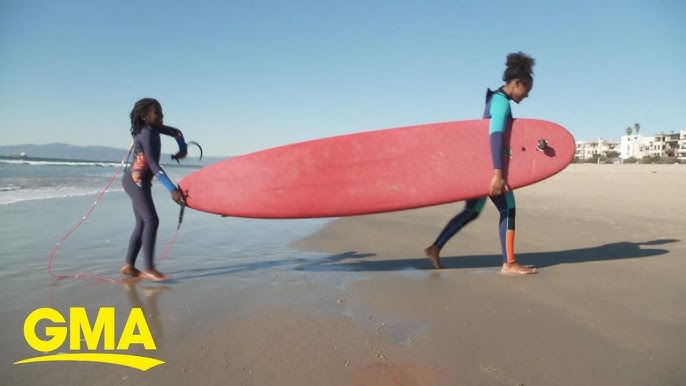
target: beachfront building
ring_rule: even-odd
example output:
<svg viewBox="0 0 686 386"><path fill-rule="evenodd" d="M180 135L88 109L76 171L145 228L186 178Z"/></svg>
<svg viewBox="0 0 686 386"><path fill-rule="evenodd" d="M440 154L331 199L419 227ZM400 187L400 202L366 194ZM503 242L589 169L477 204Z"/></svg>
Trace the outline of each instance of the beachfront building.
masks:
<svg viewBox="0 0 686 386"><path fill-rule="evenodd" d="M675 133L673 132L668 134L662 133L655 135L650 145L649 152L649 156L654 157L676 157L679 147L678 142L679 144L680 133Z"/></svg>
<svg viewBox="0 0 686 386"><path fill-rule="evenodd" d="M686 161L686 129L680 131L679 135L679 139L677 143L678 147L677 152L677 158L681 161Z"/></svg>
<svg viewBox="0 0 686 386"><path fill-rule="evenodd" d="M632 158L641 159L645 157L657 158L672 157L680 157L680 159L686 159L686 130L682 130L678 133L660 133L653 136L645 137L641 135L626 135L621 137L620 144L620 157L623 159Z"/></svg>
<svg viewBox="0 0 686 386"><path fill-rule="evenodd" d="M662 133L656 134L652 136L644 136L639 134L625 135L621 137L619 142L603 140L602 138L592 141L577 141L575 158L578 160L587 160L597 157L603 157L610 158L618 153L620 159L625 160L631 158L640 160L646 157L653 158L663 158L676 157L680 161L686 161L686 128L678 132Z"/></svg>
<svg viewBox="0 0 686 386"><path fill-rule="evenodd" d="M576 141L576 151L575 158L579 160L587 160L596 157L607 157L612 152L619 152L618 149L621 143L614 141L610 141L600 138L594 141Z"/></svg>
<svg viewBox="0 0 686 386"><path fill-rule="evenodd" d="M633 158L640 159L647 154L647 146L648 142L647 138L642 135L635 134L637 135L625 135L620 138L620 158L625 160L629 158Z"/></svg>

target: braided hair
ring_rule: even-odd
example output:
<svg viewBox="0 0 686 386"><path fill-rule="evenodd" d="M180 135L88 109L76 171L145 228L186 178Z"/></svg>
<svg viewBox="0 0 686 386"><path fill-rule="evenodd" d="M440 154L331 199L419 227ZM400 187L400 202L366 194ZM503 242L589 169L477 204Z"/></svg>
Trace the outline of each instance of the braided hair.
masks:
<svg viewBox="0 0 686 386"><path fill-rule="evenodd" d="M532 68L535 64L535 60L527 54L520 51L521 52L511 53L507 55L506 64L506 68L501 79L507 83L513 80L519 80L529 87L533 84L533 72Z"/></svg>
<svg viewBox="0 0 686 386"><path fill-rule="evenodd" d="M147 113L151 106L160 105L160 104L156 99L150 98L144 98L137 101L134 106L130 114L131 126L130 132L134 138L141 130L145 123L142 118L143 114Z"/></svg>

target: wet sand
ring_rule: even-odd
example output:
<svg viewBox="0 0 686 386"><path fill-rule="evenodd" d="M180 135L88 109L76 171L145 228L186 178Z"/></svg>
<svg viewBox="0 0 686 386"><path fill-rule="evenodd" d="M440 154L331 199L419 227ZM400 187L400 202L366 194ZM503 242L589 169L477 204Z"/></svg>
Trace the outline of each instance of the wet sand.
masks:
<svg viewBox="0 0 686 386"><path fill-rule="evenodd" d="M686 167L670 165L572 165L555 177L516 192L518 210L516 249L520 263L539 266L539 274L528 276L504 276L499 273L500 261L496 209L488 203L484 213L447 244L442 253L443 270L433 270L423 251L454 213L461 209L462 203L392 213L337 219L293 246L320 256L312 261L294 258L286 264L264 264L218 272L216 277L185 275L192 266L178 267L180 282L163 285L145 283L123 286L98 286L79 296L79 305L104 306L103 299L115 299L107 304L143 308L159 349L150 355L167 362L146 372L110 365L81 363L2 366L5 384L228 385L674 385L686 383L686 296L686 206L682 205L686 183ZM33 355L21 339L3 339L13 352L9 362ZM62 290L61 303L76 306L72 288ZM20 331L22 315L4 323ZM230 284L218 285L222 277Z"/></svg>
<svg viewBox="0 0 686 386"><path fill-rule="evenodd" d="M333 264L337 267L367 273L367 278L351 286L351 296L359 308L367 310L371 317L388 322L381 331L399 346L384 364L415 375L402 377L406 384L485 385L673 385L686 383L686 333L682 330L686 322L686 226L683 196L686 186L686 167L675 165L572 165L558 176L515 192L518 207L516 249L520 262L538 266L541 272L532 276L509 277L498 274L500 262L497 229L498 213L490 203L482 215L451 240L442 251L444 270L433 270L422 253L462 203L395 213L341 219L298 245L334 253L350 252L350 257ZM404 325L421 326L404 332Z"/></svg>

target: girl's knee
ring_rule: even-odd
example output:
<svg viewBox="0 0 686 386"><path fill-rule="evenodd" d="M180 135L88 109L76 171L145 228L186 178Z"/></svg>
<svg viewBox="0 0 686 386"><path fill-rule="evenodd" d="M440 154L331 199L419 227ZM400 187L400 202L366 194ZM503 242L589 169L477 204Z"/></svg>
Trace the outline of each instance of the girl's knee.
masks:
<svg viewBox="0 0 686 386"><path fill-rule="evenodd" d="M145 220L143 220L146 225L158 226L159 224L159 217L156 215L152 216L150 216L143 219Z"/></svg>
<svg viewBox="0 0 686 386"><path fill-rule="evenodd" d="M468 221L470 221L474 220L479 217L482 211L480 210L482 209L466 209L465 212L467 215Z"/></svg>

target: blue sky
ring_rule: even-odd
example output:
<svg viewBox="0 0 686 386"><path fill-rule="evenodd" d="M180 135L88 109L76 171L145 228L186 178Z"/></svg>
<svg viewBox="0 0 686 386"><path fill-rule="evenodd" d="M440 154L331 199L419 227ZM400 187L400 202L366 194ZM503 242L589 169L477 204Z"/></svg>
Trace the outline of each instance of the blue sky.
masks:
<svg viewBox="0 0 686 386"><path fill-rule="evenodd" d="M293 142L367 130L444 121L480 118L486 87L500 87L506 53L522 50L536 58L535 85L529 99L512 109L515 116L551 120L568 128L577 139L619 139L626 127L640 122L643 135L686 128L682 95L686 87L686 4L680 0L566 1L403 1L316 0L262 1L69 1L1 0L0 9L0 145L61 142L79 145L100 145L126 148L130 142L128 114L137 98L156 97L163 105L166 123L182 129L187 139L201 143L209 156L235 155ZM171 152L176 144L169 139L165 148Z"/></svg>

